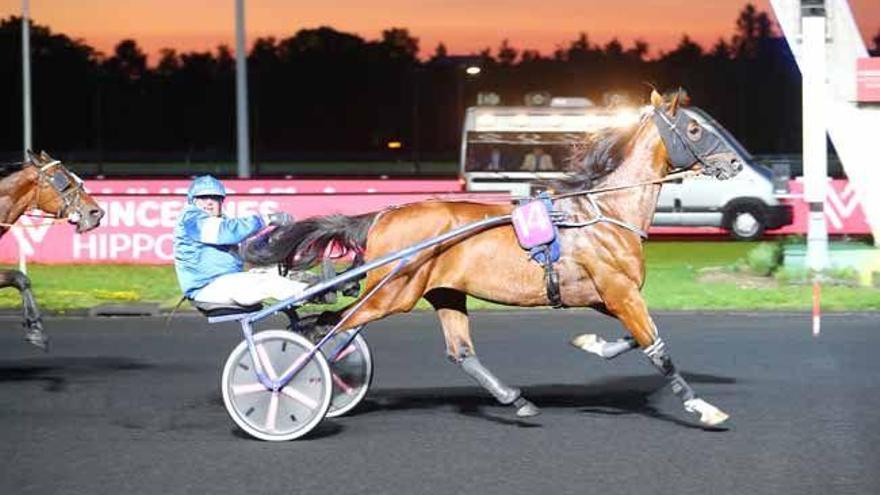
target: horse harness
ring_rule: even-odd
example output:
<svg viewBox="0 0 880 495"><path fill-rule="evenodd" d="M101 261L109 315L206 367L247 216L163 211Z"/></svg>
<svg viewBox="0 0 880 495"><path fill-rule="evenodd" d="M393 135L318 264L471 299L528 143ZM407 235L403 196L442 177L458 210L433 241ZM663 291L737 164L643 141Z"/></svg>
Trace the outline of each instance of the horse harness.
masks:
<svg viewBox="0 0 880 495"><path fill-rule="evenodd" d="M66 218L72 209L72 214L78 214L77 211L82 202L81 194L84 189L83 181L73 173L65 170L56 170L50 173L50 169L59 165L63 166L59 160L53 160L39 168L38 173L36 191L32 202L29 209L34 209L38 207L40 191L46 183L55 190L59 195L61 199L61 205L58 210L53 214L55 218Z"/></svg>
<svg viewBox="0 0 880 495"><path fill-rule="evenodd" d="M604 222L629 230L637 234L643 239L647 239L648 233L633 225L604 215L598 205L594 196L601 193L663 183L697 174L689 168L698 163L711 172L715 167L708 158L716 151L719 145L717 141L700 139L696 146L693 139L685 138L678 127L679 115L673 122L662 110L654 108L652 117L667 151L670 164L675 168L674 172L661 179L634 184L579 191L551 196L546 193L540 193L537 197L520 200L512 216L518 241L523 248L529 250L529 257L543 266L547 296L553 307L558 308L564 307L559 286L559 277L552 264L559 259L561 250L558 237L558 228L582 228ZM553 209L554 200L585 195L593 217L583 222L568 221L564 213ZM548 228L552 225L552 230L546 230L543 238L538 242L530 242L530 237L522 232L530 232L530 227L522 222L531 222L531 226Z"/></svg>
<svg viewBox="0 0 880 495"><path fill-rule="evenodd" d="M553 209L553 198L545 192L541 192L536 198L521 200L511 215L512 221L518 242L522 248L529 251L528 258L542 265L544 272L544 278L548 300L554 308L566 307L561 297L558 274L553 265L561 258L561 247L558 232L560 228L581 228L591 226L601 222L613 224L636 233L643 239L649 237L645 231L633 225L604 215L592 194L585 194L592 213L589 220L578 222L570 221L564 212Z"/></svg>

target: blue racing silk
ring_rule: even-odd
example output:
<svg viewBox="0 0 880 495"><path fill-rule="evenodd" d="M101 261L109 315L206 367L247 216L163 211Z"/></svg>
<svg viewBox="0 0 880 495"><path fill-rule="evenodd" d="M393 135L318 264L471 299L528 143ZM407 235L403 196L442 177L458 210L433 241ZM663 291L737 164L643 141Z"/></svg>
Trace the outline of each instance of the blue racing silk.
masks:
<svg viewBox="0 0 880 495"><path fill-rule="evenodd" d="M244 264L238 253L238 244L263 228L266 224L260 216L255 215L238 218L214 217L192 204L187 204L180 216L174 230L174 259L178 282L186 298L193 298L198 291L218 277L227 274L241 272Z"/></svg>

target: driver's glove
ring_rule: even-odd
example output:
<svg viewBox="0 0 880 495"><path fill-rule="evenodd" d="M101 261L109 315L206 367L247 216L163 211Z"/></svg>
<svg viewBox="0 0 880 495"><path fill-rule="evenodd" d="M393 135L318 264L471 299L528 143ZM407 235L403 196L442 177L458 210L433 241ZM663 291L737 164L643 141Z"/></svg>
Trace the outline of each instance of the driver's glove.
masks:
<svg viewBox="0 0 880 495"><path fill-rule="evenodd" d="M289 214L285 212L276 212L268 215L267 218L269 225L280 226L288 225L294 223L294 218Z"/></svg>

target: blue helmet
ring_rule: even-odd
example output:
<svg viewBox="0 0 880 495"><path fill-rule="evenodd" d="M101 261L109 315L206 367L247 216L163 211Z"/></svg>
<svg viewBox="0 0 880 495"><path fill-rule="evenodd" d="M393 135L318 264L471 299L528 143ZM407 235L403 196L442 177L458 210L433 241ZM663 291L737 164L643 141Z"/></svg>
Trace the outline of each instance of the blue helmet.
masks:
<svg viewBox="0 0 880 495"><path fill-rule="evenodd" d="M210 175L195 177L189 188L187 195L188 202L192 203L195 197L204 196L217 196L225 198L226 196L226 190L222 183L217 179Z"/></svg>

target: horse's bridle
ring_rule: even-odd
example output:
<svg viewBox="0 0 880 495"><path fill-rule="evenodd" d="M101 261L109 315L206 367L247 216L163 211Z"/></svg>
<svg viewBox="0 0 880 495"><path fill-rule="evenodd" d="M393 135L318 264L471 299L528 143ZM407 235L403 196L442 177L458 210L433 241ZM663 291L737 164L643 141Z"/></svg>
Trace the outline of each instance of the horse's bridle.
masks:
<svg viewBox="0 0 880 495"><path fill-rule="evenodd" d="M56 212L48 212L56 218L65 218L71 214L78 214L78 210L82 203L83 181L74 174L66 169L59 160L53 160L39 167L35 193L29 209L38 208L40 191L46 183L57 192L61 199L61 204ZM50 175L50 169L60 165L65 172L59 170Z"/></svg>
<svg viewBox="0 0 880 495"><path fill-rule="evenodd" d="M692 169L697 162L708 170L716 168L705 160L713 155L722 142L717 137L714 146L706 146L701 150L696 149L690 140L683 135L676 125L666 114L662 107L653 107L652 117L666 148L670 163L673 167L673 172ZM668 138L674 136L681 146L670 143Z"/></svg>

